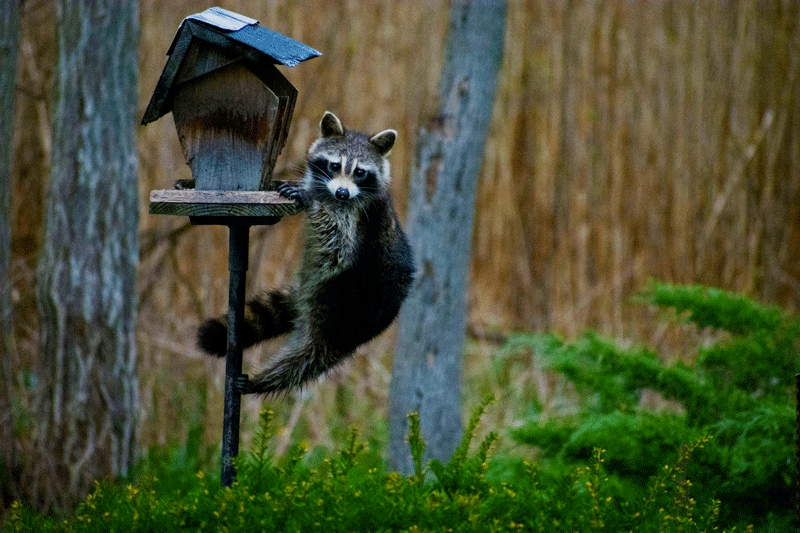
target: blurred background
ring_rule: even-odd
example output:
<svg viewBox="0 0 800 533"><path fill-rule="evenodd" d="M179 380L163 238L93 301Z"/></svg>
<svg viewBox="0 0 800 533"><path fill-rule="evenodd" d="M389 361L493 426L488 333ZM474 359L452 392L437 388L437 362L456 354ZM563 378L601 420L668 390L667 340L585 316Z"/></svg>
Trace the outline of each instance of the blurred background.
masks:
<svg viewBox="0 0 800 533"><path fill-rule="evenodd" d="M504 58L479 187L473 238L464 383L465 405L472 406L487 392L495 392L500 404L488 414L498 424L515 425L532 395L542 403L558 393L549 377L524 364L500 369L491 355L508 333L521 330L552 331L568 338L590 327L608 335L670 348L671 357L680 358L684 338L660 326L653 311L631 303L650 278L677 283L700 283L737 291L796 312L800 304L800 6L795 1L669 2L509 0ZM298 173L323 111L334 111L349 128L374 131L395 127L400 137L391 155L395 201L403 219L418 133L435 115L448 13L448 2L327 1L219 1L217 5L257 19L261 24L317 48L324 56L283 71L299 92L288 142L275 167L284 179ZM221 433L224 362L206 359L194 347L195 328L202 319L222 313L227 305L227 230L223 227L191 227L185 218L148 215L148 194L189 176L170 116L139 129L141 237L138 339L142 408L141 442L145 446L180 443L194 429L208 446L217 446ZM12 202L12 270L17 331L17 369L30 368L39 348L34 281L49 163L55 59L54 1L29 0L22 3ZM279 455L292 440L327 446L350 425L356 425L366 438L383 444L393 336L392 331L359 350L361 355L317 386L267 401L247 398L244 403L243 447L265 402L276 410ZM206 2L141 0L139 122L166 60L166 53L183 17L215 5ZM291 282L298 266L302 215L272 226L252 228L248 293ZM245 354L245 371L257 367L276 347L269 344Z"/></svg>

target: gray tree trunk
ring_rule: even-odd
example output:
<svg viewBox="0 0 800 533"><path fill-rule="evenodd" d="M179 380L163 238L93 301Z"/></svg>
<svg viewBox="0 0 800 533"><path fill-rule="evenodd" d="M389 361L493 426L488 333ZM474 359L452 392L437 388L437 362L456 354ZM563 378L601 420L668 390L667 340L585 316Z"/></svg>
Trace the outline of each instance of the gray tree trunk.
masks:
<svg viewBox="0 0 800 533"><path fill-rule="evenodd" d="M459 442L463 429L461 415L461 367L465 336L466 292L476 191L503 53L506 11L506 1L477 0L452 2L448 38L440 86L440 114L432 119L429 130L421 132L417 149L417 167L411 183L407 231L416 256L418 272L411 294L401 310L389 402L389 466L407 474L413 470L409 448L406 441L408 412L419 411L421 436L427 441L427 457L447 461Z"/></svg>
<svg viewBox="0 0 800 533"><path fill-rule="evenodd" d="M139 402L135 352L136 272L138 261L138 198L135 132L137 106L139 17L139 0L57 0L58 61L53 124L52 165L45 214L46 229L37 271L37 302L40 314L42 366L38 375L37 407L39 416L33 437L37 459L31 479L33 494L43 508L64 507L87 492L95 479L126 474L136 455Z"/></svg>
<svg viewBox="0 0 800 533"><path fill-rule="evenodd" d="M0 140L0 214L0 434L0 508L6 507L5 495L15 493L10 473L16 467L13 411L11 407L14 368L13 361L15 350L12 311L12 286L10 274L11 237L10 230L10 198L13 145L13 128L15 120L16 81L19 22L18 0L4 0L0 9Z"/></svg>

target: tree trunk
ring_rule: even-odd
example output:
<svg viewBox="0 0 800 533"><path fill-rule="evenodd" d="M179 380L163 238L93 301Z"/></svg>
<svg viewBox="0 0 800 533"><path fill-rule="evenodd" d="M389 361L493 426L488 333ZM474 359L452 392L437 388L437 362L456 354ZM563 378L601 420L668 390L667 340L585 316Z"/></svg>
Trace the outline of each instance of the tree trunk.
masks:
<svg viewBox="0 0 800 533"><path fill-rule="evenodd" d="M137 52L139 32L138 0L57 0L58 61L53 125L52 164L45 215L46 230L37 270L37 301L41 319L41 368L38 374L37 407L39 417L34 437L37 460L31 473L32 493L42 508L66 507L87 492L95 479L126 474L136 455L139 408L135 350L136 274L138 259L138 197L135 135L138 73Z"/></svg>
<svg viewBox="0 0 800 533"><path fill-rule="evenodd" d="M419 411L421 435L426 439L428 456L446 462L459 442L462 430L460 386L462 357L465 337L466 292L477 181L492 113L499 69L502 61L506 8L505 1L459 0L451 6L448 40L440 85L440 114L431 120L430 130L421 132L417 149L417 166L411 185L407 231L417 259L418 274L410 295L401 310L389 402L389 466L405 473L412 472L411 456L406 440L408 412Z"/></svg>
<svg viewBox="0 0 800 533"><path fill-rule="evenodd" d="M13 128L15 120L16 72L19 29L19 11L18 0L4 0L0 12L0 140L0 234L0 376L0 452L0 509L6 507L8 496L15 497L12 470L16 470L15 444L13 412L11 403L15 353L12 311L12 284L10 273L11 238L10 231L10 199L13 146Z"/></svg>

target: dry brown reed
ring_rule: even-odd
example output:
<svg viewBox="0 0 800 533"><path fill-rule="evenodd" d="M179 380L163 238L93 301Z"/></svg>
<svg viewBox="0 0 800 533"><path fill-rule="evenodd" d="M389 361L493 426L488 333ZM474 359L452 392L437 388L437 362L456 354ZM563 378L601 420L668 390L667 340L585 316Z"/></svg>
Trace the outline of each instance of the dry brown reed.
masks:
<svg viewBox="0 0 800 533"><path fill-rule="evenodd" d="M647 311L629 305L630 295L652 278L681 283L704 283L738 291L797 310L800 305L800 48L800 4L793 1L669 2L510 0L505 56L479 190L469 297L471 331L479 336L516 329L555 330L569 337L588 326L616 336L666 342ZM278 170L296 170L324 109L334 110L348 125L373 131L392 126L402 133L392 156L395 193L402 212L413 163L416 135L434 113L447 18L446 2L252 2L220 1L221 6L258 18L262 24L318 48L325 56L284 72L300 91L289 141L278 162ZM148 193L188 176L169 115L139 131L142 235L139 338L143 411L142 444L166 443L193 424L203 423L208 443L219 440L223 367L195 352L192 338L197 321L223 311L227 295L226 229L187 226L185 220L146 214ZM48 163L54 51L52 1L24 2L17 126L13 236L21 369L26 369L37 351L32 286ZM389 336L363 349L363 354L321 386L274 401L282 431L277 445L283 450L290 435L326 445L348 424L356 424L368 435L381 435L389 375ZM140 111L144 110L165 60L165 53L183 16L208 8L207 1L141 1ZM273 227L252 229L249 292L291 282L298 257L301 216ZM510 382L488 377L486 347L469 349L466 390L514 388L528 387L551 399L557 392L548 378L526 367ZM246 417L253 421L262 401L246 400ZM246 358L246 367L270 353L270 347Z"/></svg>

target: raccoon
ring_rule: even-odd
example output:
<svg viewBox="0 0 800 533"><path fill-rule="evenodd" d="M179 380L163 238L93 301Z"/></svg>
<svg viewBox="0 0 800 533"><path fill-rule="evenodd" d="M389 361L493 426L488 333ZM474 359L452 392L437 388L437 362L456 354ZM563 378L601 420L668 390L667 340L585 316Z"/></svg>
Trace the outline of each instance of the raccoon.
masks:
<svg viewBox="0 0 800 533"><path fill-rule="evenodd" d="M390 195L390 169L387 157L396 140L397 131L389 129L373 135L347 130L333 113L326 112L320 121L320 136L309 148L305 174L300 184L284 183L276 189L283 196L294 200L307 211L304 254L295 287L276 289L246 302L242 335L245 348L274 337L288 335L285 344L262 371L250 379L240 376L233 385L242 393L270 394L299 387L325 373L352 355L356 348L383 332L396 317L413 281L415 270L411 248L398 220ZM227 316L205 321L198 330L198 345L204 351L217 357L226 354Z"/></svg>

